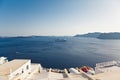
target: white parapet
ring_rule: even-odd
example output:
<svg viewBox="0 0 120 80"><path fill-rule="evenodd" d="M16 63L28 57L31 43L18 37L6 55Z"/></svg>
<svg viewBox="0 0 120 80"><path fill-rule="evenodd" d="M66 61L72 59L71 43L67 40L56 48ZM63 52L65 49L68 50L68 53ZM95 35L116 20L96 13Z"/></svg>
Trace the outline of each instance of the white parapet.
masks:
<svg viewBox="0 0 120 80"><path fill-rule="evenodd" d="M101 73L105 72L104 68L106 68L114 66L118 66L118 64L119 66L118 61L109 61L107 62L97 63L95 69L95 73Z"/></svg>

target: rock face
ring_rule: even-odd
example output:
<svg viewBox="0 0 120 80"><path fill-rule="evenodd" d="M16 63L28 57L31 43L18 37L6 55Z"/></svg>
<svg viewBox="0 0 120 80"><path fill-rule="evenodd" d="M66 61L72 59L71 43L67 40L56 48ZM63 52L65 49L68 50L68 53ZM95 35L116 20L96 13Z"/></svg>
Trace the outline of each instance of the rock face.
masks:
<svg viewBox="0 0 120 80"><path fill-rule="evenodd" d="M116 32L114 33L103 33L101 34L96 38L101 39L120 39L120 33Z"/></svg>
<svg viewBox="0 0 120 80"><path fill-rule="evenodd" d="M89 33L80 35L80 34L75 35L74 37L87 37L96 38L102 33L98 32L93 32L95 33Z"/></svg>

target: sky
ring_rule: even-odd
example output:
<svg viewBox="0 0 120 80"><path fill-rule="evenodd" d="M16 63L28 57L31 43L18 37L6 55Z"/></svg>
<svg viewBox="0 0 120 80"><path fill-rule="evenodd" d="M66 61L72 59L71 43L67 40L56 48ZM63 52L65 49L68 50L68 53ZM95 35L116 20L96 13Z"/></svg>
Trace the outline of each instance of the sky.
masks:
<svg viewBox="0 0 120 80"><path fill-rule="evenodd" d="M19 36L34 35L53 36L69 36L77 34L81 34L91 32L120 32L120 0L0 0L0 36Z"/></svg>

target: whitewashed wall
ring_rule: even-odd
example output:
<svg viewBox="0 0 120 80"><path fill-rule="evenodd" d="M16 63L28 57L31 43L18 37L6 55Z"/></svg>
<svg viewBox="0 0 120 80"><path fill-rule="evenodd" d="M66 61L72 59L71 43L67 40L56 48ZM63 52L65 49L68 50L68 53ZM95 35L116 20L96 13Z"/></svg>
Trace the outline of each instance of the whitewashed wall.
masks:
<svg viewBox="0 0 120 80"><path fill-rule="evenodd" d="M9 80L17 76L21 75L23 79L28 76L31 70L31 60L30 60L27 62L22 66L15 71L10 74L9 76ZM27 69L27 64L29 67L29 69ZM22 72L23 70L23 74Z"/></svg>

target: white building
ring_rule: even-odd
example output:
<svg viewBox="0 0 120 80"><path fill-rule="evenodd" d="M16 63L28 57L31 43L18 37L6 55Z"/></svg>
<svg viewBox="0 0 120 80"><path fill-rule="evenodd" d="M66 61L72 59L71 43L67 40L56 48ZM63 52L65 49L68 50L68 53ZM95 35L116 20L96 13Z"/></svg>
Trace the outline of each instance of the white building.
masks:
<svg viewBox="0 0 120 80"><path fill-rule="evenodd" d="M7 58L5 57L0 57L0 65L4 64L4 63L8 62Z"/></svg>
<svg viewBox="0 0 120 80"><path fill-rule="evenodd" d="M27 77L30 73L31 69L31 60L20 59L16 59L9 62L5 62L7 63L0 65L0 80L22 80Z"/></svg>

